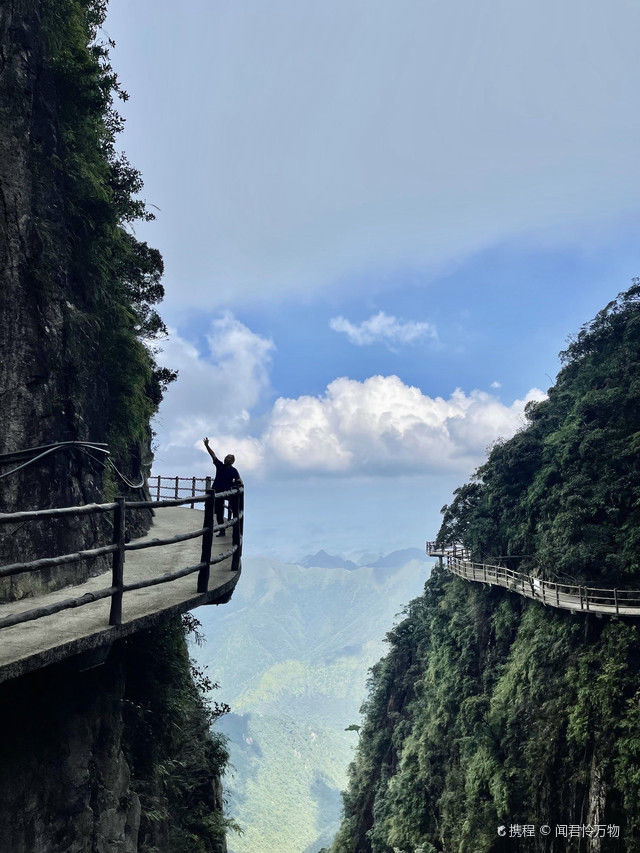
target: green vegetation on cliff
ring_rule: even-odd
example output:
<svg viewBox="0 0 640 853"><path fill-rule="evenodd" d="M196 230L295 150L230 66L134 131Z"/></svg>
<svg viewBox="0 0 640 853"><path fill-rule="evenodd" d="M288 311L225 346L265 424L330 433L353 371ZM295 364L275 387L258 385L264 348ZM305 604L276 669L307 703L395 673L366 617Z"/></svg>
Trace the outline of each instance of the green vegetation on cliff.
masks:
<svg viewBox="0 0 640 853"><path fill-rule="evenodd" d="M221 737L211 736L208 727L217 707L209 708L200 688L207 684L194 685L181 617L169 616L148 630L115 642L104 664L80 670L74 661L54 665L0 684L0 755L0 852L5 853L34 853L38 851L121 851L141 853L226 853L225 827L219 778L228 757Z"/></svg>
<svg viewBox="0 0 640 853"><path fill-rule="evenodd" d="M224 736L211 731L211 724L224 708L204 698L204 691L214 687L204 673L191 662L185 640L185 628L197 630L199 623L188 615L165 618L158 626L127 641L123 656L126 668L126 689L123 709L125 752L132 775L132 787L140 797L141 811L138 845L139 853L152 853L156 850L169 850L173 853L215 853L226 848L224 842L227 827L235 824L224 817L220 778L229 760Z"/></svg>
<svg viewBox="0 0 640 853"><path fill-rule="evenodd" d="M136 239L129 226L137 220L154 218L138 195L143 187L140 174L116 148L116 139L123 123L115 108L116 98L127 99L109 60L108 44L101 40L99 30L106 13L106 0L44 0L41 7L45 48L44 63L50 82L50 105L55 127L52 144L38 144L33 165L43 187L57 187L57 208L35 223L42 247L33 275L35 288L46 289L64 275L68 301L69 354L73 359L74 341L87 353L87 375L79 375L75 381L105 388L101 403L101 421L107 425L106 438L124 465L132 444L148 442L150 420L160 401L163 389L175 374L156 365L152 352L145 344L165 328L153 305L161 300L163 263L159 251Z"/></svg>
<svg viewBox="0 0 640 853"><path fill-rule="evenodd" d="M462 580L438 568L427 583L424 595L410 603L406 618L389 635L391 652L372 669L364 724L344 801L344 819L332 848L333 853L461 851L467 853L515 848L518 842L496 835L500 824L618 824L620 840L607 839L605 850L637 851L640 834L640 639L635 621L560 612L506 591ZM478 557L497 562L519 554L507 564L552 579L569 577L596 586L640 587L639 536L640 492L637 415L640 410L640 287L638 281L581 330L562 355L563 367L546 401L528 406L528 426L510 440L496 445L471 482L457 490L444 515L439 541L462 541ZM538 837L527 850L565 849L562 839ZM566 849L583 849L584 838L566 842Z"/></svg>

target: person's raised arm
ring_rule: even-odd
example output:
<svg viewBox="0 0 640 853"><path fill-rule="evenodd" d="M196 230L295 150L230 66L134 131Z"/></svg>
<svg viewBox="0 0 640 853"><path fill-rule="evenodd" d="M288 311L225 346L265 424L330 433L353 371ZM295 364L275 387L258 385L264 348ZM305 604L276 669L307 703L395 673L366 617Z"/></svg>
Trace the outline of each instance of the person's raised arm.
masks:
<svg viewBox="0 0 640 853"><path fill-rule="evenodd" d="M210 446L208 437L205 437L203 441L205 447L210 456L215 464L218 461L216 456L214 452Z"/></svg>

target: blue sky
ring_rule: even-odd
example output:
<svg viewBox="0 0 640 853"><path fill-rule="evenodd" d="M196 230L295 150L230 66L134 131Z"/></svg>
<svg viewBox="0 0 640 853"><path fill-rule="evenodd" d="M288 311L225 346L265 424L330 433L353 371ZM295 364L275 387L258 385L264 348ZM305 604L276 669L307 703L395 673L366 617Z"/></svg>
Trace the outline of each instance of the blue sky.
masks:
<svg viewBox="0 0 640 853"><path fill-rule="evenodd" d="M640 122L637 48L640 8L624 0L591 3L512 0L496 3L353 0L226 3L190 0L179 11L167 0L112 0L105 31L117 44L112 60L131 99L122 107L127 121L121 144L145 178L144 196L157 212L157 221L136 226L136 234L161 249L166 263L164 316L172 331L163 358L181 371L156 420L158 473L204 473L209 460L195 445L201 433L209 433L220 452L234 451L248 487L247 548L292 559L319 547L351 554L415 545L435 531L440 507L483 458L492 441L521 427L524 402L540 397L558 371L557 353L576 330L640 273ZM295 519L296 536L286 533L273 520L281 512Z"/></svg>

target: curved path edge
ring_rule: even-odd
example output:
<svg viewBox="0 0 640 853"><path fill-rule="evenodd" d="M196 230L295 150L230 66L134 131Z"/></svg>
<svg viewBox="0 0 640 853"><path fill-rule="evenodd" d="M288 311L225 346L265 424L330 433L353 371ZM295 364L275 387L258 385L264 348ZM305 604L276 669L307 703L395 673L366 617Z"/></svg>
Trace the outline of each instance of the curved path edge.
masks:
<svg viewBox="0 0 640 853"><path fill-rule="evenodd" d="M426 545L426 552L428 556L438 557L442 565L446 559L447 569L459 577L492 586L498 586L551 607L577 612L619 616L640 617L640 590L634 590L611 588L599 588L548 581L529 575L517 572L502 566L472 562L469 551L458 545L436 546L436 542L428 541Z"/></svg>
<svg viewBox="0 0 640 853"><path fill-rule="evenodd" d="M109 599L104 599L2 629L0 633L0 683L68 659L73 667L84 669L101 663L113 642L149 627L166 615L186 612L203 605L228 603L242 570L232 570L232 560L230 556L211 566L208 592L197 593L197 572L162 584L131 591L124 596L122 624L109 626ZM125 581L130 582L156 577L159 573L198 564L200 557L201 540L197 538L158 548L150 548L128 552L125 564ZM142 540L161 538L201 527L203 514L200 510L175 507L156 510L152 527ZM72 596L79 596L110 584L111 572L90 578L82 584L64 588L39 596L0 604L0 615L7 615ZM214 538L212 557L230 552L231 536L227 533L226 537Z"/></svg>

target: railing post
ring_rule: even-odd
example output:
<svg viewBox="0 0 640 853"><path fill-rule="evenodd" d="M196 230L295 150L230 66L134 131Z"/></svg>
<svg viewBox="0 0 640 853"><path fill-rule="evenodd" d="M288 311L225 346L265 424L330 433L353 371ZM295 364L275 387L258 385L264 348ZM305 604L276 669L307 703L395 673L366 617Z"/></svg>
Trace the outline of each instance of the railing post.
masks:
<svg viewBox="0 0 640 853"><path fill-rule="evenodd" d="M120 625L122 620L122 604L124 577L125 543L126 506L124 497L118 495L114 509L113 522L113 542L117 547L112 556L112 585L117 591L112 594L109 622L110 625Z"/></svg>
<svg viewBox="0 0 640 853"><path fill-rule="evenodd" d="M619 615L619 609L618 600L617 589L614 588L614 597L615 605L616 615Z"/></svg>
<svg viewBox="0 0 640 853"><path fill-rule="evenodd" d="M175 499L178 499L179 495L179 478L177 475L175 478Z"/></svg>
<svg viewBox="0 0 640 853"><path fill-rule="evenodd" d="M207 491L208 492L211 488L211 478L210 476L206 476L205 481L205 491Z"/></svg>
<svg viewBox="0 0 640 853"><path fill-rule="evenodd" d="M231 571L238 571L240 567L240 563L242 542L242 533L240 515L242 504L243 493L239 491L231 497L229 502L233 517L237 520L232 528L232 544L235 548L232 558Z"/></svg>
<svg viewBox="0 0 640 853"><path fill-rule="evenodd" d="M195 496L196 492L196 479L194 475L192 478L192 489L191 493L192 497ZM190 508L194 509L194 502L192 501L190 505Z"/></svg>
<svg viewBox="0 0 640 853"><path fill-rule="evenodd" d="M157 500L160 501L161 497L161 477L162 476L158 475L157 480L157 491L156 489Z"/></svg>
<svg viewBox="0 0 640 853"><path fill-rule="evenodd" d="M204 505L204 522L203 527L206 528L202 538L202 545L200 563L204 564L199 571L197 590L200 594L208 591L211 555L213 538L215 492L211 489L207 487Z"/></svg>

